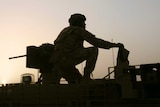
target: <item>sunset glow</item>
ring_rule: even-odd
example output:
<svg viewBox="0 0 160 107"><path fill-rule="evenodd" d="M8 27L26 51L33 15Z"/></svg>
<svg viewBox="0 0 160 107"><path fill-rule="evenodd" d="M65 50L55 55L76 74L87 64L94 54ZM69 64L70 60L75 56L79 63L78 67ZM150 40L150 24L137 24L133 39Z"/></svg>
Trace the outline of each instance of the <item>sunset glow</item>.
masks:
<svg viewBox="0 0 160 107"><path fill-rule="evenodd" d="M110 41L113 39L113 42L120 42L124 44L125 48L130 51L129 60L131 65L143 64L150 63L156 63L160 62L160 41L160 11L160 0L78 0L61 0L0 0L0 38L0 48L1 52L0 57L0 84L7 83L20 82L21 75L25 73L30 73L35 75L35 81L37 78L37 74L38 70L34 69L26 68L26 57L9 60L8 58L13 56L24 55L26 54L26 47L32 45L39 46L43 43L53 43L53 42L59 33L64 27L68 26L68 19L72 13L81 13L85 15L87 19L86 22L86 26L87 30L93 33L99 38ZM113 66L113 55L112 50L106 50L100 49L99 55L96 67L93 73L94 78L102 78L107 75L107 71L109 66ZM116 64L117 50L118 49L114 49L114 61ZM82 74L83 74L82 66L78 66ZM83 68L85 64L84 62Z"/></svg>

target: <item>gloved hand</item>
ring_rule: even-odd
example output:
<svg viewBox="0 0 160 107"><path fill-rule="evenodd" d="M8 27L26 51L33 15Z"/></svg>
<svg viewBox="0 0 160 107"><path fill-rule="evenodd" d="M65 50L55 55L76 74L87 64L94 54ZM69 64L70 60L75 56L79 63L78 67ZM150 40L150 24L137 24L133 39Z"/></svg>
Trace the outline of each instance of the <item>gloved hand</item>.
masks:
<svg viewBox="0 0 160 107"><path fill-rule="evenodd" d="M117 47L122 48L124 48L124 45L121 43L117 43Z"/></svg>
<svg viewBox="0 0 160 107"><path fill-rule="evenodd" d="M124 45L121 43L113 43L113 47L124 48Z"/></svg>

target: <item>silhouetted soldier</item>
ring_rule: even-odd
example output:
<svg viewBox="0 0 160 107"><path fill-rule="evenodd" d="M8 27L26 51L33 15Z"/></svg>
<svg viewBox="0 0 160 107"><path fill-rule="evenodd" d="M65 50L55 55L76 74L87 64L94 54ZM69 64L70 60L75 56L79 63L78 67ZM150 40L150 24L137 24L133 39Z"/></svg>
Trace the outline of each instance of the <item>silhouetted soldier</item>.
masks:
<svg viewBox="0 0 160 107"><path fill-rule="evenodd" d="M75 66L86 60L86 65L84 69L84 79L90 79L90 75L92 72L94 70L97 59L98 53L98 48L109 49L115 47L119 47L124 46L120 43L116 44L117 43L111 43L107 41L97 38L91 33L84 29L86 25L85 22L86 19L84 15L80 14L74 14L69 18L69 22L70 26L63 29L60 33L57 38L54 42L55 46L55 54L54 56L55 70L59 76L57 79L60 79L61 77L65 78L68 82L69 83L74 83L81 80L82 78L82 76L76 68ZM83 46L83 42L86 41L91 44L94 46L92 47L84 48Z"/></svg>

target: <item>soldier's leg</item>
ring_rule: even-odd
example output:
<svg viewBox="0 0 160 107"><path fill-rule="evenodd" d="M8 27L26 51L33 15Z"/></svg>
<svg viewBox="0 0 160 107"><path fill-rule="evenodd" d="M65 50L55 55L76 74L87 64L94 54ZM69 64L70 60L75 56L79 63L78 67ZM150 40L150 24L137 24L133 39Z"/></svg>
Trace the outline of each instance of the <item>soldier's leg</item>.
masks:
<svg viewBox="0 0 160 107"><path fill-rule="evenodd" d="M67 80L69 84L73 84L78 83L81 81L82 77L82 76L79 72L79 70L74 67L70 67L72 68L66 68L65 71L62 72L62 77L66 79L66 82Z"/></svg>
<svg viewBox="0 0 160 107"><path fill-rule="evenodd" d="M93 70L94 70L97 59L98 53L98 48L96 47L90 47L88 48L78 49L72 53L71 53L70 57L62 58L61 57L62 61L61 59L58 64L62 70L59 72L61 72L60 75L65 78L68 82L69 83L75 83L73 82L78 81L82 79L82 77L78 70L75 66L80 63L84 61L85 59L86 61L86 65L84 69L84 76L86 79L90 79L90 72L91 74Z"/></svg>
<svg viewBox="0 0 160 107"><path fill-rule="evenodd" d="M69 84L78 83L82 78L82 76L78 70L78 68L77 70L73 62L73 58L67 57L62 57L60 61L59 59L59 62L55 64L55 70L56 72L54 73L58 73L53 77L55 78L53 78L56 83L57 79L58 81L60 80L59 77L61 78L62 76ZM57 74L57 78L56 76Z"/></svg>
<svg viewBox="0 0 160 107"><path fill-rule="evenodd" d="M95 67L96 62L97 60L98 52L98 48L96 47L88 47L90 48L85 48L81 50L78 50L76 54L75 60L75 64L78 64L85 60L86 60L86 65L84 69L84 78L89 79L90 79L90 73L92 73Z"/></svg>
<svg viewBox="0 0 160 107"><path fill-rule="evenodd" d="M93 71L94 70L97 59L98 53L98 48L97 48L93 47L95 48L90 49L88 55L89 53L89 55L86 60L86 65L84 69L84 78L89 79L90 79L90 75Z"/></svg>

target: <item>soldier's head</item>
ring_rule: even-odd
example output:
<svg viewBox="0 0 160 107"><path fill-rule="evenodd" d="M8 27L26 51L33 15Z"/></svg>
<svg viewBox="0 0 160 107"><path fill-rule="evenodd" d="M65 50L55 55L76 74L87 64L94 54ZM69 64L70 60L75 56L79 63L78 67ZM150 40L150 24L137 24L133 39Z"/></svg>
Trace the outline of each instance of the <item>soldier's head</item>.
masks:
<svg viewBox="0 0 160 107"><path fill-rule="evenodd" d="M77 13L70 16L72 17L69 18L69 22L70 26L78 26L84 28L85 28L86 23L85 25L86 17L84 15Z"/></svg>

